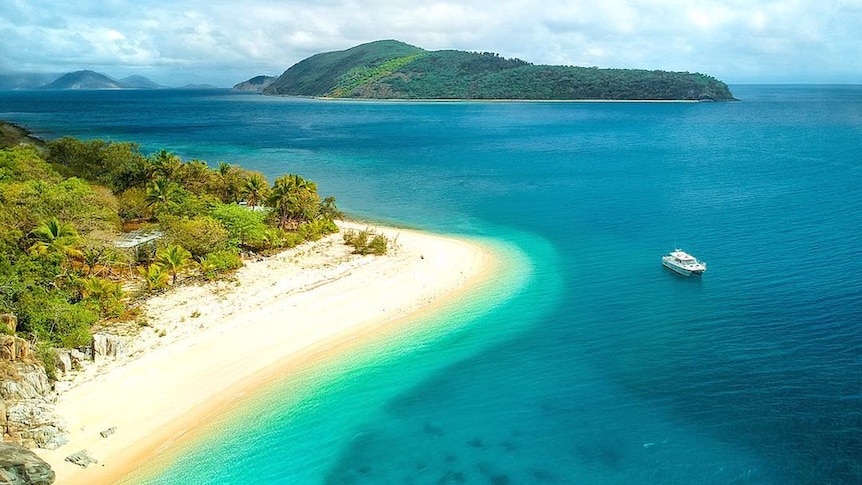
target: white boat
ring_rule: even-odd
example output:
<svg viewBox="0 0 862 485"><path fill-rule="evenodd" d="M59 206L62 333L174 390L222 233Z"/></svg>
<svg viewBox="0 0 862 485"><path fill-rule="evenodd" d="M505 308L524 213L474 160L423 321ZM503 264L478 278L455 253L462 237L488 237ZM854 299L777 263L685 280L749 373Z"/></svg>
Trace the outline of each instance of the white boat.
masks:
<svg viewBox="0 0 862 485"><path fill-rule="evenodd" d="M679 249L675 250L662 257L662 265L675 272L685 276L696 275L702 275L707 269L706 263L698 260L693 256Z"/></svg>

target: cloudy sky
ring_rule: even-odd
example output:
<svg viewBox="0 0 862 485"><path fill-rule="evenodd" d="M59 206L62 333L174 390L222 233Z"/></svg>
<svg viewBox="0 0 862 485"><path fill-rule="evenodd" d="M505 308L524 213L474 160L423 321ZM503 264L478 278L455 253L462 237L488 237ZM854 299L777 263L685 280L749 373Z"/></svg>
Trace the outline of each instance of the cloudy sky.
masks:
<svg viewBox="0 0 862 485"><path fill-rule="evenodd" d="M343 49L372 40L396 39L431 50L448 49L496 52L505 57L516 57L535 63L676 70L708 73L731 84L769 82L862 83L862 0L460 0L439 1L365 0L69 0L0 0L0 73L15 71L64 73L88 68L119 79L136 73L170 86L204 82L225 88L259 74L278 75L293 64L314 53Z"/></svg>

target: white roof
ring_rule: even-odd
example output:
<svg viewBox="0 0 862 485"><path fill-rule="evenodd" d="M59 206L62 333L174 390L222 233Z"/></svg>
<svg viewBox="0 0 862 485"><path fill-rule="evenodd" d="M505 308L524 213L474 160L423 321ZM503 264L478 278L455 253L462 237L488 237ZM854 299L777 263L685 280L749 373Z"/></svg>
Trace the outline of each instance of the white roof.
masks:
<svg viewBox="0 0 862 485"><path fill-rule="evenodd" d="M114 245L117 247L126 249L136 247L156 240L164 236L164 232L151 228L143 228L123 234L118 240L114 241Z"/></svg>

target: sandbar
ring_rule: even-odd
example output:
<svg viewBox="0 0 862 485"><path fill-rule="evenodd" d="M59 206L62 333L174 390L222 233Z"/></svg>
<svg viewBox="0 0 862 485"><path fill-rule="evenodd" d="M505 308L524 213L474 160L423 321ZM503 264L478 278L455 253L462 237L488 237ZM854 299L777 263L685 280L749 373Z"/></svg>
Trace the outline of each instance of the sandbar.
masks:
<svg viewBox="0 0 862 485"><path fill-rule="evenodd" d="M492 248L466 239L446 237L402 229L374 226L374 230L395 240L396 246L387 256L353 256L339 233L260 260L247 262L230 281L180 286L145 301L140 334L129 340L128 356L96 365L67 382L56 403L56 412L66 420L71 441L56 450L35 450L55 469L58 485L111 484L150 461L191 430L227 409L239 397L333 352L350 351L350 343L380 332L391 332L456 299L468 296L470 290L492 278L500 266L499 257ZM65 461L65 457L82 449L99 462L84 468ZM112 428L117 430L105 439L99 432ZM364 224L340 223L346 227L365 228Z"/></svg>

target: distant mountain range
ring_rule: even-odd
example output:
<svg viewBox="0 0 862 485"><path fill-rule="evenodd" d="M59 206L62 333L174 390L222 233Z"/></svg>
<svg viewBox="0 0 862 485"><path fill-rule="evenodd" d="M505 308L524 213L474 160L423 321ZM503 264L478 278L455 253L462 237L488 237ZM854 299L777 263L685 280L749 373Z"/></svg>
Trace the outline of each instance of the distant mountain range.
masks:
<svg viewBox="0 0 862 485"><path fill-rule="evenodd" d="M356 46L346 50L316 54L295 64L262 90L262 94L338 98L400 99L497 99L530 100L671 100L726 101L735 100L726 84L710 76L698 73L629 69L603 69L588 67L537 65L518 59L507 59L490 52L469 52L453 50L430 51L395 40L382 40Z"/></svg>
<svg viewBox="0 0 862 485"><path fill-rule="evenodd" d="M143 76L135 75L118 80L91 70L82 70L61 75L22 73L8 73L0 75L0 89L6 90L15 89L77 90L126 89L167 89L171 87L159 84ZM203 89L216 88L210 85L188 85L181 88Z"/></svg>

